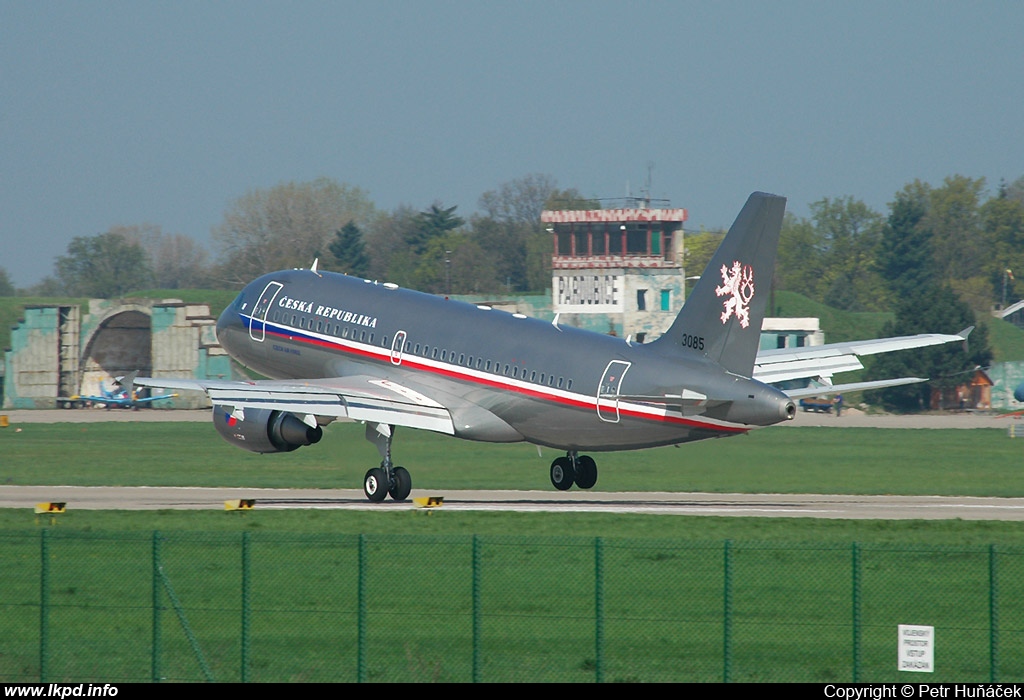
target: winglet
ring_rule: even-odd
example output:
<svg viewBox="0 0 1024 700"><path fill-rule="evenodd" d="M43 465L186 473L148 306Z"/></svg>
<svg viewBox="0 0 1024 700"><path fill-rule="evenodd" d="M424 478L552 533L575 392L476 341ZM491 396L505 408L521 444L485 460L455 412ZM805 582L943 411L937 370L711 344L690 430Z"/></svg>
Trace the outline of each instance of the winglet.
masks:
<svg viewBox="0 0 1024 700"><path fill-rule="evenodd" d="M968 343L968 337L975 327L972 325L960 331L957 335L963 338L963 348L965 352L969 352Z"/></svg>

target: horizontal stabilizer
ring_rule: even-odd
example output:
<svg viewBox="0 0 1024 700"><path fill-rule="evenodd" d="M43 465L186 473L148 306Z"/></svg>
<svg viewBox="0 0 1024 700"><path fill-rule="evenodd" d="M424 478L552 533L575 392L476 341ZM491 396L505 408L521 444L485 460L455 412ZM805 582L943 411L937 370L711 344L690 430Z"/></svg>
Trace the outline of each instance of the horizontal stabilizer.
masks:
<svg viewBox="0 0 1024 700"><path fill-rule="evenodd" d="M830 377L838 373L862 369L863 365L858 358L862 356L943 344L956 341L965 341L974 327L969 327L957 334L926 334L836 343L823 345L761 350L757 356L753 374L754 378L766 383L776 383L802 378Z"/></svg>
<svg viewBox="0 0 1024 700"><path fill-rule="evenodd" d="M833 395L846 392L869 390L918 383L928 381L927 378L910 377L884 380L851 383L836 385L828 385L788 390L782 392L792 399L806 398L816 396Z"/></svg>

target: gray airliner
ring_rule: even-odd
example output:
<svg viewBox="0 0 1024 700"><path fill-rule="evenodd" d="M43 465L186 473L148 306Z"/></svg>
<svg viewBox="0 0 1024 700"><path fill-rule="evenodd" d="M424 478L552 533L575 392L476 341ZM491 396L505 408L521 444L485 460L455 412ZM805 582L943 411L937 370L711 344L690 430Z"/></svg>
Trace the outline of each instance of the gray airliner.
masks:
<svg viewBox="0 0 1024 700"><path fill-rule="evenodd" d="M155 388L206 391L212 403L215 428L229 443L257 453L287 452L320 441L323 427L335 420L361 421L366 424L366 436L380 451L381 463L365 472L364 493L370 501L407 499L413 484L408 470L393 463L391 449L396 426L425 429L470 440L504 443L524 441L565 452L550 464L550 479L556 489L593 488L599 476L595 458L583 453L647 448L739 434L795 418L794 398L925 380L908 378L844 385L831 384L832 373L861 367L857 355L966 339L966 332L959 335L928 334L852 343L757 352L786 200L776 195L752 193L671 327L655 341L642 344L537 319L337 273L308 269L277 271L248 284L217 321L218 341L238 362L272 380L216 381L136 377L134 383ZM783 392L770 383L802 377L816 378L815 386Z"/></svg>

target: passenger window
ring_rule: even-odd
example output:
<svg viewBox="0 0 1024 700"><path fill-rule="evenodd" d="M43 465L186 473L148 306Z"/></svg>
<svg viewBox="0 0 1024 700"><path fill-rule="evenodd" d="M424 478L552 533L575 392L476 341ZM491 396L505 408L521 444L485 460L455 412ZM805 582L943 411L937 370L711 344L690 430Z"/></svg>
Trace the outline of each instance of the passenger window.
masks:
<svg viewBox="0 0 1024 700"><path fill-rule="evenodd" d="M460 353L459 358L459 363L460 365L464 364L465 356L465 354L464 353Z"/></svg>
<svg viewBox="0 0 1024 700"><path fill-rule="evenodd" d="M535 382L537 373L536 371L532 371L531 374L530 380L531 382Z"/></svg>
<svg viewBox="0 0 1024 700"><path fill-rule="evenodd" d="M559 377L557 381L557 388L561 389L563 384L563 377Z"/></svg>
<svg viewBox="0 0 1024 700"><path fill-rule="evenodd" d="M319 320L317 322L317 332L321 332L323 329L323 322Z"/></svg>

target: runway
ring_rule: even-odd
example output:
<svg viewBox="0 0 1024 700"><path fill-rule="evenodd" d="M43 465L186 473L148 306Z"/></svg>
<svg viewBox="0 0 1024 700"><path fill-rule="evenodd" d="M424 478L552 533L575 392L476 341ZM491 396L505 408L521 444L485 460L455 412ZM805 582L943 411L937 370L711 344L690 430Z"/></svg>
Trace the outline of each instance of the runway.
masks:
<svg viewBox="0 0 1024 700"><path fill-rule="evenodd" d="M730 494L653 492L446 491L414 490L408 502L385 501L376 505L367 501L361 490L267 489L176 487L127 487L17 486L1 485L0 508L31 509L40 502L63 502L69 510L225 510L225 500L254 499L256 510L305 509L393 512L420 509L413 499L425 497L443 497L440 509L446 512L486 511L505 512L617 513L706 516L908 520L912 519L937 520L941 519L1024 521L1024 498L1008 498L794 494Z"/></svg>
<svg viewBox="0 0 1024 700"><path fill-rule="evenodd" d="M18 486L0 485L0 508L32 508L39 502L66 502L68 509L97 510L223 510L227 500L254 499L259 510L298 509L398 511L418 508L413 499L434 496L443 497L443 511L486 511L666 514L700 516L831 518L835 519L1024 520L1024 498L803 494L725 494L668 492L532 491L427 491L414 488L409 501L397 503L390 500L375 505L367 501L361 490L131 487ZM908 416L866 415L854 409L839 416L800 412L794 420L781 425L812 427L866 427L900 429L1005 429L1008 422L991 414L965 413ZM210 421L209 410L80 410L7 411L11 429L20 423L194 421Z"/></svg>

